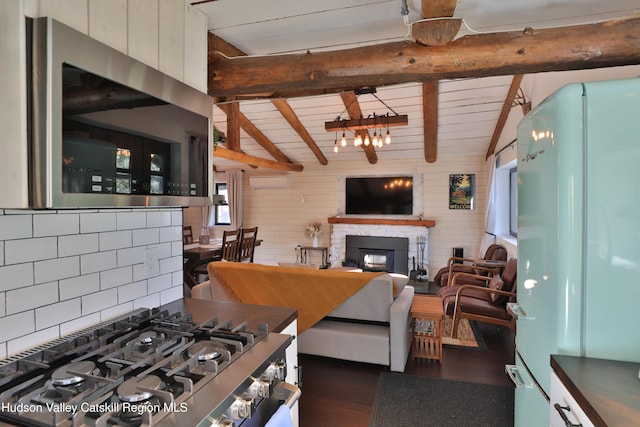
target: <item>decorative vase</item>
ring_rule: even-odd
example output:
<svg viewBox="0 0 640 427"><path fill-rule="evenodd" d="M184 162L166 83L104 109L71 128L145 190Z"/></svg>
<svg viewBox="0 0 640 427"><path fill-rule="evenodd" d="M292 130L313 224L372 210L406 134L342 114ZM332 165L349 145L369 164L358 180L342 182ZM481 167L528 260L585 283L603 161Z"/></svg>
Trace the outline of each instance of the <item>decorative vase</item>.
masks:
<svg viewBox="0 0 640 427"><path fill-rule="evenodd" d="M314 235L312 239L312 247L317 248L319 246L318 237L317 235Z"/></svg>

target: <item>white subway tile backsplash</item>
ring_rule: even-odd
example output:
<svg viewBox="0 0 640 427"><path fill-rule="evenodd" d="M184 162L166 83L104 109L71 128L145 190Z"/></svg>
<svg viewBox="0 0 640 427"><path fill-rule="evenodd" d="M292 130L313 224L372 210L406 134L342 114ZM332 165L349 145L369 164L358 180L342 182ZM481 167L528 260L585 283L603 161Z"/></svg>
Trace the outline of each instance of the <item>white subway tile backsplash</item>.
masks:
<svg viewBox="0 0 640 427"><path fill-rule="evenodd" d="M147 296L137 299L133 302L135 309L144 308L150 308L157 307L161 305L161 301L160 294L156 293L157 294L151 294Z"/></svg>
<svg viewBox="0 0 640 427"><path fill-rule="evenodd" d="M127 284L132 282L133 274L133 270L132 266L124 266L126 267L116 268L100 272L100 289L103 290L108 289Z"/></svg>
<svg viewBox="0 0 640 427"><path fill-rule="evenodd" d="M133 246L151 245L159 243L159 232L158 228L152 228L148 229L138 229L133 231Z"/></svg>
<svg viewBox="0 0 640 427"><path fill-rule="evenodd" d="M8 354L22 351L27 348L125 314L139 307L151 308L182 297L182 208L161 209L137 208L133 209L115 209L60 211L0 211L0 359ZM153 247L162 273L147 278L144 264L144 253L148 246Z"/></svg>
<svg viewBox="0 0 640 427"><path fill-rule="evenodd" d="M115 231L117 224L115 212L101 212L89 213L84 213L80 215L80 233L91 233L98 232Z"/></svg>
<svg viewBox="0 0 640 427"><path fill-rule="evenodd" d="M171 225L178 226L182 226L183 224L183 212L180 208L180 210L172 210L171 213Z"/></svg>
<svg viewBox="0 0 640 427"><path fill-rule="evenodd" d="M46 329L12 340L7 343L8 351L8 355L18 354L24 350L58 338L60 337L59 326L57 325Z"/></svg>
<svg viewBox="0 0 640 427"><path fill-rule="evenodd" d="M109 251L83 255L80 258L81 274L86 274L103 271L117 267L116 251Z"/></svg>
<svg viewBox="0 0 640 427"><path fill-rule="evenodd" d="M117 212L117 230L126 230L146 228L147 226L147 216L146 212L137 210L136 211L126 212Z"/></svg>
<svg viewBox="0 0 640 427"><path fill-rule="evenodd" d="M167 242L169 243L164 243L157 245L150 246L147 248L152 248L155 252L157 258L160 259L167 258L172 256L172 242Z"/></svg>
<svg viewBox="0 0 640 427"><path fill-rule="evenodd" d="M101 311L118 304L118 296L117 289L113 288L95 293L86 295L82 297L82 314L85 315Z"/></svg>
<svg viewBox="0 0 640 427"><path fill-rule="evenodd" d="M60 327L60 332L61 336L63 336L79 331L86 329L88 325L93 325L101 323L100 317L100 313L96 312L61 324Z"/></svg>
<svg viewBox="0 0 640 427"><path fill-rule="evenodd" d="M167 211L151 211L147 213L147 227L166 227L171 225L171 212Z"/></svg>
<svg viewBox="0 0 640 427"><path fill-rule="evenodd" d="M34 284L34 263L25 263L23 264L17 264L8 266L0 267L0 291L4 291L19 288L26 286L30 286Z"/></svg>
<svg viewBox="0 0 640 427"><path fill-rule="evenodd" d="M81 302L80 298L77 298L42 307L35 309L36 329L39 330L63 323L80 317L81 313Z"/></svg>
<svg viewBox="0 0 640 427"><path fill-rule="evenodd" d="M176 286L165 291L161 292L161 304L166 304L170 302L175 301L183 297L183 291L182 286Z"/></svg>
<svg viewBox="0 0 640 427"><path fill-rule="evenodd" d="M26 311L18 314L6 316L0 319L0 342L8 341L28 334L35 331L35 319L33 311Z"/></svg>
<svg viewBox="0 0 640 427"><path fill-rule="evenodd" d="M183 245L182 241L175 241L171 243L171 256L182 256L183 254Z"/></svg>
<svg viewBox="0 0 640 427"><path fill-rule="evenodd" d="M183 272L181 271L176 271L171 274L172 278L172 285L175 286L182 286L184 281Z"/></svg>
<svg viewBox="0 0 640 427"><path fill-rule="evenodd" d="M160 228L160 242L170 242L180 240L182 239L182 226L173 226L167 227Z"/></svg>
<svg viewBox="0 0 640 427"><path fill-rule="evenodd" d="M117 263L118 267L130 265L139 264L144 262L144 247L134 247L132 248L122 249L117 251Z"/></svg>
<svg viewBox="0 0 640 427"><path fill-rule="evenodd" d="M172 286L172 274L166 274L151 278L147 280L148 286L148 293L151 294L165 290Z"/></svg>
<svg viewBox="0 0 640 427"><path fill-rule="evenodd" d="M176 271L182 270L184 261L182 257L174 257L162 259L160 261L160 274L167 274Z"/></svg>
<svg viewBox="0 0 640 427"><path fill-rule="evenodd" d="M67 214L61 215L53 213L46 213L48 214L36 215L33 216L33 223L34 237L44 237L79 234L80 218L79 214Z"/></svg>
<svg viewBox="0 0 640 427"><path fill-rule="evenodd" d="M22 263L56 258L58 252L57 237L47 237L45 238L40 238L13 240L5 242L6 253L5 260L6 265Z"/></svg>
<svg viewBox="0 0 640 427"><path fill-rule="evenodd" d="M62 236L58 237L58 257L64 257L89 253L98 252L99 248L99 233L91 233L89 234L81 234L66 236Z"/></svg>
<svg viewBox="0 0 640 427"><path fill-rule="evenodd" d="M59 258L50 260L38 261L34 263L34 278L36 284L78 276L80 273L80 258L76 256L71 256L73 257Z"/></svg>
<svg viewBox="0 0 640 427"><path fill-rule="evenodd" d="M100 291L100 273L91 273L93 274L84 275L62 280L59 281L59 287L60 301L78 297Z"/></svg>
<svg viewBox="0 0 640 427"><path fill-rule="evenodd" d="M133 281L138 281L147 279L151 276L148 276L146 270L144 266L144 264L137 264L132 266L133 268Z"/></svg>
<svg viewBox="0 0 640 427"><path fill-rule="evenodd" d="M38 307L58 302L59 298L58 287L58 282L51 282L43 284L26 287L9 291L6 294L6 306L7 314L13 314L28 310L34 309Z"/></svg>
<svg viewBox="0 0 640 427"><path fill-rule="evenodd" d="M127 248L132 246L132 233L129 229L125 231L117 231L100 233L99 237L100 247L100 251L105 251L117 249Z"/></svg>
<svg viewBox="0 0 640 427"><path fill-rule="evenodd" d="M134 310L134 306L132 300L123 304L118 304L103 310L100 312L101 316L101 321L106 321L115 318L120 317L129 313Z"/></svg>
<svg viewBox="0 0 640 427"><path fill-rule="evenodd" d="M122 303L135 300L136 299L141 298L147 295L147 281L139 281L118 288L118 302Z"/></svg>
<svg viewBox="0 0 640 427"><path fill-rule="evenodd" d="M32 215L2 215L0 218L0 240L6 240L30 238L33 237L33 232Z"/></svg>

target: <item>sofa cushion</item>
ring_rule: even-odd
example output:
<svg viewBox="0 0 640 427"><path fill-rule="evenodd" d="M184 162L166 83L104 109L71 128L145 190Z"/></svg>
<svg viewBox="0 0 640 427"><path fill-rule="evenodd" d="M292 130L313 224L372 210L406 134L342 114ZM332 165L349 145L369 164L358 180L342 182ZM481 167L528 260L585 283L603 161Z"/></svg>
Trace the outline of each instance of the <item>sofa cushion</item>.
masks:
<svg viewBox="0 0 640 427"><path fill-rule="evenodd" d="M389 326L384 326L328 320L322 320L315 325L298 336L298 351L302 353L375 364L390 365L389 331Z"/></svg>

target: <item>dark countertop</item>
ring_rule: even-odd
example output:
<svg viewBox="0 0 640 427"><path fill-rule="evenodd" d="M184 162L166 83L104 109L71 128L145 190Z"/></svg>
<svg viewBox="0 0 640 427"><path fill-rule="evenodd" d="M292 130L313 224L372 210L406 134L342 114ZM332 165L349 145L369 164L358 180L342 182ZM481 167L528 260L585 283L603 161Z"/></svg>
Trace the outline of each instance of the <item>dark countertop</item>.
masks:
<svg viewBox="0 0 640 427"><path fill-rule="evenodd" d="M638 377L640 363L625 362L609 360L567 356L551 355L551 365L553 370L593 423L598 426L630 426L640 424L640 381Z"/></svg>
<svg viewBox="0 0 640 427"><path fill-rule="evenodd" d="M234 322L234 326L246 320L249 324L249 329L256 329L259 323L267 323L269 327L269 332L280 332L289 324L297 318L297 310L289 308L244 304L231 302L211 301L188 298L184 298L161 306L162 309L166 309L170 311L178 311L192 314L193 321L198 323L207 321L214 317L218 317L218 321L223 322L230 319Z"/></svg>

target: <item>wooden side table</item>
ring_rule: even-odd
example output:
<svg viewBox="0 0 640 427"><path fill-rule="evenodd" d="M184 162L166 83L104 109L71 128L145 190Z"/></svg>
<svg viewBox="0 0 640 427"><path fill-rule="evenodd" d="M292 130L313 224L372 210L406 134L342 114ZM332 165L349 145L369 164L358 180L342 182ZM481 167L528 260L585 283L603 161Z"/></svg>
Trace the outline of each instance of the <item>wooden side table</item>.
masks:
<svg viewBox="0 0 640 427"><path fill-rule="evenodd" d="M299 262L303 264L309 264L308 253L310 251L321 251L321 267L326 267L328 264L328 247L299 246L297 246L295 251L299 251L296 257L297 258L296 262Z"/></svg>
<svg viewBox="0 0 640 427"><path fill-rule="evenodd" d="M427 295L415 295L413 299L410 311L412 318L412 357L437 360L442 363L442 326L444 314L442 301L440 297Z"/></svg>

